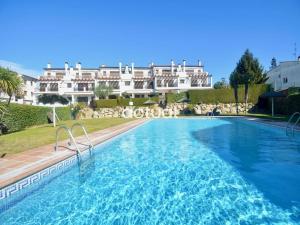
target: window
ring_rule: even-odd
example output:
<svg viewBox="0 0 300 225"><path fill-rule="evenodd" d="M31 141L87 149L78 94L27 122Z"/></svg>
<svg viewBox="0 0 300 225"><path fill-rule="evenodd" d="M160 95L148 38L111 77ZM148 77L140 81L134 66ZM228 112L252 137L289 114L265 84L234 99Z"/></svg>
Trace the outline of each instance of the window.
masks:
<svg viewBox="0 0 300 225"><path fill-rule="evenodd" d="M45 83L40 83L40 91L42 92L46 91L47 87L47 84Z"/></svg>
<svg viewBox="0 0 300 225"><path fill-rule="evenodd" d="M82 78L84 79L88 79L92 78L92 77L91 73L82 73Z"/></svg>
<svg viewBox="0 0 300 225"><path fill-rule="evenodd" d="M125 86L130 86L130 81L125 81Z"/></svg>
<svg viewBox="0 0 300 225"><path fill-rule="evenodd" d="M106 76L106 71L103 71L103 76Z"/></svg>
<svg viewBox="0 0 300 225"><path fill-rule="evenodd" d="M70 88L72 88L72 83L67 83L67 87Z"/></svg>
<svg viewBox="0 0 300 225"><path fill-rule="evenodd" d="M288 78L286 77L283 78L283 83L288 83Z"/></svg>
<svg viewBox="0 0 300 225"><path fill-rule="evenodd" d="M184 84L185 82L185 80L184 79L180 79L180 84Z"/></svg>

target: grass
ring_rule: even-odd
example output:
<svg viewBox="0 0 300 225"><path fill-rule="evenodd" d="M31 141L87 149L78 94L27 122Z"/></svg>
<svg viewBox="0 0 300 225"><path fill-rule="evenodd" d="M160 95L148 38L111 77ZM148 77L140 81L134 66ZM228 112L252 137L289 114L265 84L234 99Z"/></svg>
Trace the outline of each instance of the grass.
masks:
<svg viewBox="0 0 300 225"><path fill-rule="evenodd" d="M230 114L221 114L221 116L245 116L259 118L268 120L273 121L271 120L276 121L288 121L289 117L290 116L282 115L276 115L272 116L271 114L253 113L246 113L246 114L243 112L241 112L237 115L236 113Z"/></svg>
<svg viewBox="0 0 300 225"><path fill-rule="evenodd" d="M219 116L246 116L258 118L264 119L272 121L288 121L289 117L290 116L282 115L277 115L273 116L269 114L253 113L247 113L241 112L237 115L236 113L232 113L222 114ZM198 116L194 114L188 114L186 115L179 115L179 117L182 116L184 117L189 116Z"/></svg>
<svg viewBox="0 0 300 225"><path fill-rule="evenodd" d="M0 136L0 157L4 154L13 154L28 150L37 147L53 143L55 143L55 133L57 128L55 128L50 124L39 126L31 127L21 131L5 135ZM73 120L60 122L59 125L66 125L70 127L73 123L79 122L83 124L86 128L88 133L89 133L103 129L117 125L127 122L131 121L134 119L114 118L103 118L99 119L76 120ZM75 130L75 136L83 135L83 133L79 128ZM60 140L63 140L67 138L67 134L63 131L60 136Z"/></svg>
<svg viewBox="0 0 300 225"><path fill-rule="evenodd" d="M269 114L255 114L257 113L253 114L247 113L246 116L254 117L264 119L270 120L281 121L288 121L289 117L290 116L282 115L275 115L273 116Z"/></svg>

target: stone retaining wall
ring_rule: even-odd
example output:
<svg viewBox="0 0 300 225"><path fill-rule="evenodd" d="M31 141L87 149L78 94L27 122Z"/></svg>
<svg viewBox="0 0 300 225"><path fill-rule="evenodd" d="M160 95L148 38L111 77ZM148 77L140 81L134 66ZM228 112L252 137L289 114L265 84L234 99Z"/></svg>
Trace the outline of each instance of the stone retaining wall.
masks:
<svg viewBox="0 0 300 225"><path fill-rule="evenodd" d="M186 114L205 115L210 112L214 112L215 115L234 114L236 113L236 104L234 103L225 104L221 103L217 104L201 104L193 105L185 103L175 103L168 105L163 109L158 106L144 107L127 107L105 108L101 108L94 111L89 108L85 108L80 111L78 115L78 119L102 118L116 118L125 116L129 117L133 114L129 115L131 110L139 108L139 110L135 112L138 116L142 117L146 117L151 114L155 116L159 116L159 111L164 113L165 116L173 116L175 115ZM239 112L245 112L246 107L244 103L239 103L238 106ZM248 103L247 107L247 111L251 110L255 106L251 103ZM124 109L126 109L125 114Z"/></svg>

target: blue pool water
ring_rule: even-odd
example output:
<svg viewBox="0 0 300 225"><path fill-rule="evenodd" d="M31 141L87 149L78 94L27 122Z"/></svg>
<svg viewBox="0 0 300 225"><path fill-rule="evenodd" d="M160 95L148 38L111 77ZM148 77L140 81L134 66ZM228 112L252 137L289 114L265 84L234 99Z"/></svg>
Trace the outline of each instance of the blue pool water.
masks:
<svg viewBox="0 0 300 225"><path fill-rule="evenodd" d="M155 224L300 224L300 141L298 133L295 138L286 138L284 130L238 119L158 119L149 122L115 139L97 147L91 158L65 172L4 211L0 215L0 224Z"/></svg>

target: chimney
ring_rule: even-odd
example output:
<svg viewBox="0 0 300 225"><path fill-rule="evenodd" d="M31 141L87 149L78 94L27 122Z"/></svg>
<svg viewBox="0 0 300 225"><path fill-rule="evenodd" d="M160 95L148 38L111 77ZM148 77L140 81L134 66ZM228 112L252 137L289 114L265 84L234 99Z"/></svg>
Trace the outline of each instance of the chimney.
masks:
<svg viewBox="0 0 300 225"><path fill-rule="evenodd" d="M134 74L134 63L131 63L131 73Z"/></svg>
<svg viewBox="0 0 300 225"><path fill-rule="evenodd" d="M198 60L198 66L202 66L202 64L200 60Z"/></svg>
<svg viewBox="0 0 300 225"><path fill-rule="evenodd" d="M171 59L171 73L173 76L174 63L173 59L172 61Z"/></svg>
<svg viewBox="0 0 300 225"><path fill-rule="evenodd" d="M128 65L126 65L125 68L125 74L128 74L129 72Z"/></svg>
<svg viewBox="0 0 300 225"><path fill-rule="evenodd" d="M75 68L79 70L81 70L81 63L80 62L76 63L76 64Z"/></svg>
<svg viewBox="0 0 300 225"><path fill-rule="evenodd" d="M185 72L186 64L186 60L183 60L183 72Z"/></svg>
<svg viewBox="0 0 300 225"><path fill-rule="evenodd" d="M122 64L123 63L119 62L119 73L122 74Z"/></svg>
<svg viewBox="0 0 300 225"><path fill-rule="evenodd" d="M64 64L65 70L67 70L69 66L68 67L68 62L65 62L65 66Z"/></svg>
<svg viewBox="0 0 300 225"><path fill-rule="evenodd" d="M47 63L47 68L50 69L51 68L51 64L49 63Z"/></svg>

